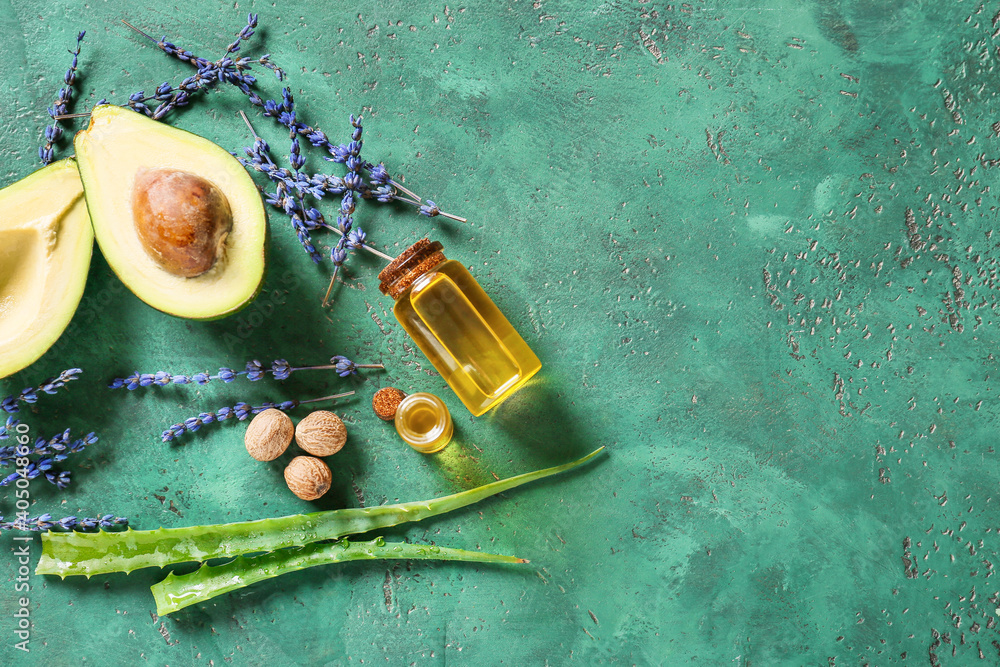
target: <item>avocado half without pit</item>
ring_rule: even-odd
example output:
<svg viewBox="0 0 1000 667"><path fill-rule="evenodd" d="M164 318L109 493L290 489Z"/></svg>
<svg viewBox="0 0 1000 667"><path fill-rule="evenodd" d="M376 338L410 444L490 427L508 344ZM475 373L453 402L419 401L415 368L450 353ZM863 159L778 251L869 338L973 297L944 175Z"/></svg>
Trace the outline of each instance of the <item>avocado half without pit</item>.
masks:
<svg viewBox="0 0 1000 667"><path fill-rule="evenodd" d="M266 215L260 193L246 170L231 154L205 138L152 120L138 113L108 104L94 108L88 128L75 136L76 157L97 242L113 271L133 293L152 307L181 318L216 319L235 312L253 300L262 285L265 267Z"/></svg>
<svg viewBox="0 0 1000 667"><path fill-rule="evenodd" d="M66 329L82 297L90 264L94 239L76 163L70 158L47 166L0 191L0 286L0 378L10 375L30 365L45 353Z"/></svg>

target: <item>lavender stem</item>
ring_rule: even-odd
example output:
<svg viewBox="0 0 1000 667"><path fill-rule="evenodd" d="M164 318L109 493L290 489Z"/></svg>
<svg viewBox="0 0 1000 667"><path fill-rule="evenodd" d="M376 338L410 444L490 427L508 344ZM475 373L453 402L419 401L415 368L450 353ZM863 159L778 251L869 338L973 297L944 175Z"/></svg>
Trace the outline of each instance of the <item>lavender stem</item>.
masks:
<svg viewBox="0 0 1000 667"><path fill-rule="evenodd" d="M319 398L300 401L299 404L305 404L323 401L336 399L349 396L355 394L354 390L342 393Z"/></svg>
<svg viewBox="0 0 1000 667"><path fill-rule="evenodd" d="M410 190L406 188L399 183L391 179L388 181L390 185L410 196L419 203L422 202L422 198Z"/></svg>
<svg viewBox="0 0 1000 667"><path fill-rule="evenodd" d="M329 297L332 291L335 281L337 273L339 269L339 265L335 265L328 288L326 292L322 301L321 306L325 308L329 305Z"/></svg>
<svg viewBox="0 0 1000 667"><path fill-rule="evenodd" d="M363 248L369 252L377 256L390 262L394 261L394 258L366 244L362 244ZM324 227L338 233L342 238L345 234L337 227L330 225L324 225Z"/></svg>
<svg viewBox="0 0 1000 667"><path fill-rule="evenodd" d="M303 370L325 370L336 369L337 365L318 365L320 366L298 367L289 369L291 372ZM383 364L354 364L355 368L385 369Z"/></svg>
<svg viewBox="0 0 1000 667"><path fill-rule="evenodd" d="M441 211L439 215L446 217L459 222L466 223L468 219L461 217L457 216Z"/></svg>
<svg viewBox="0 0 1000 667"><path fill-rule="evenodd" d="M127 21L121 18L121 22L134 31L150 40L155 43L157 43L157 40L142 30L133 25Z"/></svg>

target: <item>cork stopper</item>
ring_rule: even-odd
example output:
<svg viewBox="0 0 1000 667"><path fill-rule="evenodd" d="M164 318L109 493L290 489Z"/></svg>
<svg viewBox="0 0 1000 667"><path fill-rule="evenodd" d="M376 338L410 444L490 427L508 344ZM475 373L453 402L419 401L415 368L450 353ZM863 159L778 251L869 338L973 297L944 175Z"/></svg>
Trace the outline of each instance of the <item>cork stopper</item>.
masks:
<svg viewBox="0 0 1000 667"><path fill-rule="evenodd" d="M442 251L443 247L441 243L424 238L416 242L401 254L379 273L378 277L381 282L379 288L382 293L388 295L395 300L405 292L417 278L442 262L446 259Z"/></svg>
<svg viewBox="0 0 1000 667"><path fill-rule="evenodd" d="M384 421L393 421L398 407L401 402L408 394L394 387L385 387L377 391L373 397L372 406L377 416Z"/></svg>

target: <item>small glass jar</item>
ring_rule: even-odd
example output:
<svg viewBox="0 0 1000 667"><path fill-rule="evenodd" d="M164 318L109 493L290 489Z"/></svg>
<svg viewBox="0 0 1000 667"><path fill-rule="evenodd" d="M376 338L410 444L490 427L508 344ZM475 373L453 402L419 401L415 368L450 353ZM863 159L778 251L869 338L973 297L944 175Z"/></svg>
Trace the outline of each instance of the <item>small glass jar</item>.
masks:
<svg viewBox="0 0 1000 667"><path fill-rule="evenodd" d="M424 238L412 245L379 274L380 290L395 300L393 311L398 321L473 415L478 416L497 405L521 388L541 367L541 362L464 266L444 256L441 243Z"/></svg>
<svg viewBox="0 0 1000 667"><path fill-rule="evenodd" d="M415 393L406 396L397 407L394 423L400 437L414 449L422 453L430 454L442 450L450 441L453 434L453 423L448 408L440 398L430 393Z"/></svg>

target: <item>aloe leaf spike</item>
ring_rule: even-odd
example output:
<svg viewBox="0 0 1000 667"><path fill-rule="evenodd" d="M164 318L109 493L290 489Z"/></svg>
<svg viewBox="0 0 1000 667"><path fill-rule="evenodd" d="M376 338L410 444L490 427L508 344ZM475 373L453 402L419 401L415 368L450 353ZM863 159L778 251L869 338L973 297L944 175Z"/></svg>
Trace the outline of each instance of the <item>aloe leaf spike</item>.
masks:
<svg viewBox="0 0 1000 667"><path fill-rule="evenodd" d="M234 523L137 531L85 533L75 532L47 532L42 534L42 552L35 574L54 574L63 577L74 575L90 576L115 572L130 572L147 567L159 567L186 562L203 562L213 558L230 557L251 553L265 552L363 533L408 522L421 520L455 510L524 484L570 470L591 460L603 451L603 447L582 458L562 465L527 473L436 499L364 508L351 508Z"/></svg>
<svg viewBox="0 0 1000 667"><path fill-rule="evenodd" d="M241 556L230 562L216 566L204 565L194 572L179 576L171 573L162 581L151 587L159 617L261 581L299 570L320 565L360 560L393 559L408 559L467 561L486 563L528 563L525 559L508 556L436 546L412 544L402 542L388 543L381 537L371 541L354 543L344 539L334 543L311 544L300 548L286 549L253 557Z"/></svg>

